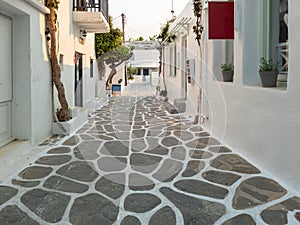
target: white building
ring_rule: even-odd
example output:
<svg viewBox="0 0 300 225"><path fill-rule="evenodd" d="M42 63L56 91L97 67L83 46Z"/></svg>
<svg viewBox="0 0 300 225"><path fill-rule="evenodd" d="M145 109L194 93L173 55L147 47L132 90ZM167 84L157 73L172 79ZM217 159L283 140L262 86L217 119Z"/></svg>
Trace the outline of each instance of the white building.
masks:
<svg viewBox="0 0 300 225"><path fill-rule="evenodd" d="M299 74L300 68L299 60L300 45L298 41L300 34L300 15L297 11L300 7L300 1L296 0L235 0L235 41L223 40L208 40L208 5L204 5L202 20L204 31L201 42L201 51L198 46L192 29L195 23L192 2L189 2L170 28L177 36L176 40L165 48L165 55L166 81L169 100L174 103L174 99L185 99L186 107L186 114L193 118L199 114L202 125L215 136L249 159L254 161L277 176L284 182L296 189L300 186L300 176L299 172L300 154L298 149L300 145L300 111L299 90L300 78ZM276 61L281 61L281 74L279 78L278 87L272 88L265 88L261 87L258 70L260 57L272 58ZM220 65L226 62L234 62L234 82L222 82ZM188 58L191 69L191 83L188 83L186 62ZM195 67L192 66L195 60Z"/></svg>
<svg viewBox="0 0 300 225"><path fill-rule="evenodd" d="M0 0L0 66L2 71L0 75L0 146L5 144L15 139L28 140L33 146L52 134L52 128L53 114L59 106L57 102L56 91L52 99L51 70L47 50L47 42L45 34L45 15L50 12L44 5L43 0ZM85 107L91 100L105 92L105 81L99 80L98 71L95 61L94 40L94 33L109 32L109 27L107 22L108 10L108 0L95 1L90 5L84 5L84 1L73 1L61 1L59 5L57 26L58 56L61 65L62 77L66 92L67 99L71 108L75 106ZM51 107L53 99L55 106Z"/></svg>
<svg viewBox="0 0 300 225"><path fill-rule="evenodd" d="M134 48L133 51L133 55L129 61L127 62L128 66L131 66L138 69L137 75L147 76L146 79L150 81L152 85L156 85L158 84L157 75L158 77L159 63L159 54L160 56L159 49L158 51L159 46L158 42L154 41L130 41L132 42L127 42L126 45Z"/></svg>

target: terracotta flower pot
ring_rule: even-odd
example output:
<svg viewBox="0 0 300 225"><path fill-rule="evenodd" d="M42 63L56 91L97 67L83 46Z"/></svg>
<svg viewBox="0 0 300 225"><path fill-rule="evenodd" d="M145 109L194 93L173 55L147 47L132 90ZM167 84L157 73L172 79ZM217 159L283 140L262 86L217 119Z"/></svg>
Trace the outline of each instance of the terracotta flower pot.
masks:
<svg viewBox="0 0 300 225"><path fill-rule="evenodd" d="M261 71L259 72L262 85L262 87L276 87L277 80L278 76L278 71Z"/></svg>
<svg viewBox="0 0 300 225"><path fill-rule="evenodd" d="M233 81L233 77L234 71L222 71L223 81L226 82L232 82Z"/></svg>

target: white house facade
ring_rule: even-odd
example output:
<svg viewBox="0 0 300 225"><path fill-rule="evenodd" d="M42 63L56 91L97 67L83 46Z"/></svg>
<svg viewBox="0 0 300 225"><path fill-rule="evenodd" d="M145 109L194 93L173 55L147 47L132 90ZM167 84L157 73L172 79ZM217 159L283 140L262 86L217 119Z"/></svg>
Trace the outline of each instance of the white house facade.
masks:
<svg viewBox="0 0 300 225"><path fill-rule="evenodd" d="M51 71L48 54L45 21L45 15L49 13L42 0L0 0L0 65L2 69L0 77L0 147L9 142L16 139L29 141L33 146L52 134L52 127L53 115L59 106L56 91L52 89ZM108 19L108 0L95 1L88 5L83 1L73 1L61 1L57 14L57 51L62 73L62 80L65 87L67 99L71 108L76 106L86 107L88 103L100 95L105 94L105 81L100 81L96 64L94 45L94 33L109 32Z"/></svg>
<svg viewBox="0 0 300 225"><path fill-rule="evenodd" d="M193 30L195 22L192 1L188 3L183 11L171 25L170 32L176 34L176 39L164 48L164 59L166 83L169 101L173 104L175 99L184 99L186 106L186 115L192 118L199 116L199 122L215 136L247 158L254 161L278 177L284 183L297 189L300 184L299 166L300 160L299 146L300 122L299 116L300 112L299 90L300 78L298 74L300 67L298 61L300 49L300 45L297 40L300 35L300 28L298 24L300 20L300 15L297 11L300 6L300 2L296 0L235 0L234 5L234 40L208 40L208 4L203 1L203 7L201 23L204 27L204 31L201 41L202 46L198 47ZM279 62L279 75L276 88L265 88L261 86L258 70L261 57L272 58L275 62ZM220 65L224 63L234 63L234 78L232 82L222 82Z"/></svg>

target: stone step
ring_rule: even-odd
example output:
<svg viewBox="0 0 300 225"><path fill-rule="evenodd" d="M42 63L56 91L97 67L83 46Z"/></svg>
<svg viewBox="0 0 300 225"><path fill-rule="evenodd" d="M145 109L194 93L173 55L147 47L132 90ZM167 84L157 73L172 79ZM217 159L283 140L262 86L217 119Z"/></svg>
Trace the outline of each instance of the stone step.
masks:
<svg viewBox="0 0 300 225"><path fill-rule="evenodd" d="M168 102L165 103L166 109L170 114L178 114L178 111L175 107L175 106Z"/></svg>
<svg viewBox="0 0 300 225"><path fill-rule="evenodd" d="M186 106L185 99L175 99L174 101L174 105L175 107L178 111L178 113L184 113L186 110Z"/></svg>

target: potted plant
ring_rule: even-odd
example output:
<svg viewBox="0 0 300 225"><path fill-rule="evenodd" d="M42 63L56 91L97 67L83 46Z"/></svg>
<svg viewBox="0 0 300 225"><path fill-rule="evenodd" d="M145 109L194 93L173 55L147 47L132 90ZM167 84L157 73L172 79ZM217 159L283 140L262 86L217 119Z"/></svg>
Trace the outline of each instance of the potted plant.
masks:
<svg viewBox="0 0 300 225"><path fill-rule="evenodd" d="M260 59L260 63L259 72L262 85L262 87L276 87L276 85L278 74L278 63L274 63L272 59L267 60L267 59L263 57Z"/></svg>
<svg viewBox="0 0 300 225"><path fill-rule="evenodd" d="M225 82L231 82L233 81L234 67L232 63L225 63L221 65L223 80Z"/></svg>

